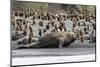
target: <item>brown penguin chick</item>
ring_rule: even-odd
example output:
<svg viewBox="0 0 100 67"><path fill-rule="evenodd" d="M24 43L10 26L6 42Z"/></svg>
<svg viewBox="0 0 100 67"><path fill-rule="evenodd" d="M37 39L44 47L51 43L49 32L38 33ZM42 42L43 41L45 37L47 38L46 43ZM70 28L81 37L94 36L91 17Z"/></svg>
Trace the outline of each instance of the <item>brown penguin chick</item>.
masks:
<svg viewBox="0 0 100 67"><path fill-rule="evenodd" d="M33 34L31 32L29 35L29 40L28 41L30 45L32 42L32 38Z"/></svg>
<svg viewBox="0 0 100 67"><path fill-rule="evenodd" d="M84 41L83 32L81 29L80 34L80 40L83 44Z"/></svg>
<svg viewBox="0 0 100 67"><path fill-rule="evenodd" d="M31 26L29 26L29 32L30 30L29 39L29 44L31 44L32 43L33 31Z"/></svg>

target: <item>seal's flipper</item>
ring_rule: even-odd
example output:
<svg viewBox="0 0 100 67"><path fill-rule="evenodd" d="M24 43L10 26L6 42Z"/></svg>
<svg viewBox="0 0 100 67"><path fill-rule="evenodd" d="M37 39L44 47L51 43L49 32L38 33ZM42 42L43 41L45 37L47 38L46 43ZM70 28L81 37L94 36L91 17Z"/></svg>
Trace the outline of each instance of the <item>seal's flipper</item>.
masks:
<svg viewBox="0 0 100 67"><path fill-rule="evenodd" d="M63 38L59 38L59 43L58 48L63 48L64 40Z"/></svg>

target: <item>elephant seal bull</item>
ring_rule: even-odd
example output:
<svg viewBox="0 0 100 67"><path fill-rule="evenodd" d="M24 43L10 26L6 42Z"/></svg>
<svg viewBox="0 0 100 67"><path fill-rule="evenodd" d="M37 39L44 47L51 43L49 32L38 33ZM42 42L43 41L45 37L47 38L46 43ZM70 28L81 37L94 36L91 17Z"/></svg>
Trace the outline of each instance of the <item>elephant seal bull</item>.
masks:
<svg viewBox="0 0 100 67"><path fill-rule="evenodd" d="M60 48L67 47L76 40L76 36L75 33L71 32L53 32L48 34L47 34L43 37L42 37L34 44L27 46L26 48ZM25 48L25 45L24 47L19 47L21 48Z"/></svg>

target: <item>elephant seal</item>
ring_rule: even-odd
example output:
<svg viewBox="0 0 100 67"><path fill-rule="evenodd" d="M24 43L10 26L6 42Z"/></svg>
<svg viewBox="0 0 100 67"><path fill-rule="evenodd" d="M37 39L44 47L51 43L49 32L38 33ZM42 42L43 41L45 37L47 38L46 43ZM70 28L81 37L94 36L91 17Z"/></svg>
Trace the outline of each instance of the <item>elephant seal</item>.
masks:
<svg viewBox="0 0 100 67"><path fill-rule="evenodd" d="M19 48L60 48L67 47L76 40L76 34L73 32L53 32L48 34L47 34L43 37L41 37L38 41L37 40L35 44L32 44L26 47L24 46Z"/></svg>

